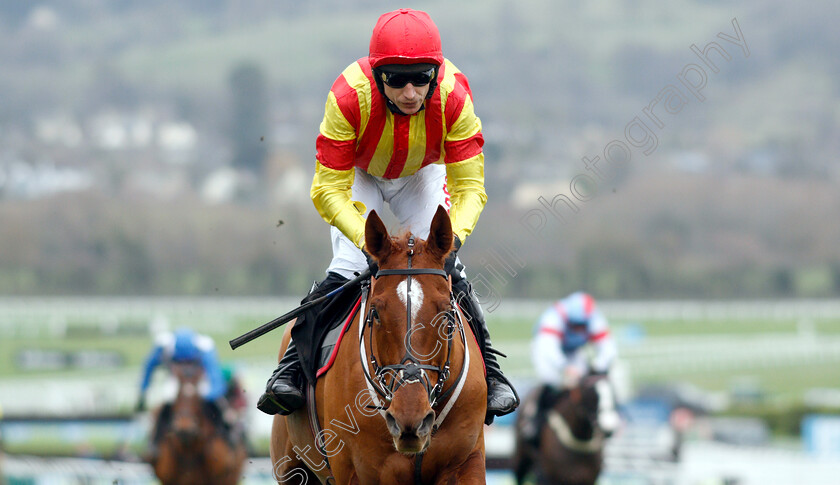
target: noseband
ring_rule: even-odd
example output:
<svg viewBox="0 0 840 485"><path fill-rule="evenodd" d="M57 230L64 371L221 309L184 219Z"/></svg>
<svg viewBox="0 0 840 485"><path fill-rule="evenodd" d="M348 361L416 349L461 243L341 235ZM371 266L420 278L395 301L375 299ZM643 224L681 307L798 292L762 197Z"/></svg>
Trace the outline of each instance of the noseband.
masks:
<svg viewBox="0 0 840 485"><path fill-rule="evenodd" d="M373 399L380 411L388 408L396 391L404 385L418 382L422 384L426 390L430 405L433 407L457 388L458 393L463 386L464 374L469 362L469 353L462 320L453 296L450 291L450 307L446 314L446 338L447 352L445 361L442 366L422 364L411 346L412 322L412 313L411 292L412 276L423 274L432 274L441 276L448 280L448 276L444 270L432 268L412 268L415 241L413 236L409 236L407 269L383 269L378 271L374 279L384 276L406 276L406 325L405 354L398 364L380 366L371 347L370 369L364 347L364 328L368 328L371 345L373 341L373 320L378 317L376 309L372 305L360 329L360 355L366 380L369 388L385 401L385 406L378 403L378 399ZM446 392L442 392L444 385L450 376L450 361L456 324L464 343L465 359L457 380L458 385L450 387ZM437 381L433 384L426 371L436 372L438 376ZM370 283L365 283L363 290L363 300L367 299ZM451 400L445 412L449 410L455 400ZM442 421L444 413L437 420ZM367 304L363 301L362 308Z"/></svg>

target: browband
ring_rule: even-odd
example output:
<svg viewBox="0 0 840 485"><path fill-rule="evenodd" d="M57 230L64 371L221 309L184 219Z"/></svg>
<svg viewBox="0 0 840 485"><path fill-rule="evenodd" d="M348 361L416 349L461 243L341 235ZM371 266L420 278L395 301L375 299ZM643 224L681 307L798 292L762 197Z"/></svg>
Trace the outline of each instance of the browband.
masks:
<svg viewBox="0 0 840 485"><path fill-rule="evenodd" d="M440 275L445 278L449 277L443 269L421 268L407 268L405 269L389 269L379 270L373 278L378 279L379 276L394 275L407 275L430 274Z"/></svg>

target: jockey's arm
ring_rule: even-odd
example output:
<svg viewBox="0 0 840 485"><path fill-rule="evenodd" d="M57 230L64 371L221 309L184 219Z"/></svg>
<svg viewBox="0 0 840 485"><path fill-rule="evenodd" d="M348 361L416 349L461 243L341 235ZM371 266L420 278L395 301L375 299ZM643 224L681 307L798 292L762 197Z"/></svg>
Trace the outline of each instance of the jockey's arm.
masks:
<svg viewBox="0 0 840 485"><path fill-rule="evenodd" d="M358 247L362 248L364 244L365 213L366 209L363 203L351 200L352 186L355 175L354 169L344 170L337 170L329 168L318 161L310 192L312 200L321 217L329 224L336 227Z"/></svg>
<svg viewBox="0 0 840 485"><path fill-rule="evenodd" d="M566 358L561 349L562 337L562 329L560 320L557 313L550 309L541 316L532 345L532 357L537 375L541 383L557 387L561 386L563 378L562 370L566 362Z"/></svg>
<svg viewBox="0 0 840 485"><path fill-rule="evenodd" d="M613 338L609 335L593 343L595 350L595 356L592 362L592 366L593 370L599 373L604 373L608 372L617 356L617 346Z"/></svg>
<svg viewBox="0 0 840 485"><path fill-rule="evenodd" d="M161 363L164 351L164 345L158 341L145 360L143 373L140 388L140 395L142 399L150 384L152 375L156 367Z"/></svg>
<svg viewBox="0 0 840 485"><path fill-rule="evenodd" d="M364 245L365 207L361 202L352 200L352 186L355 179L354 162L357 134L355 129L343 115L333 92L329 92L324 118L320 126L320 133L316 141L316 168L310 191L312 201L322 218L329 224L337 228L359 248Z"/></svg>
<svg viewBox="0 0 840 485"><path fill-rule="evenodd" d="M475 227L487 200L484 184L484 156L482 150L484 142L479 118L475 115L471 96L466 96L461 111L446 136L444 144L447 179L447 186L450 195L451 205L449 212L452 223L453 231L463 242Z"/></svg>
<svg viewBox="0 0 840 485"><path fill-rule="evenodd" d="M599 311L593 317L593 334L591 341L595 351L595 355L592 361L592 367L595 372L602 373L606 373L610 368L617 356L617 346L612 336L606 319Z"/></svg>
<svg viewBox="0 0 840 485"><path fill-rule="evenodd" d="M205 396L208 401L214 401L225 395L226 387L222 371L213 342L209 337L199 337L196 344L201 352L201 364L210 387L207 395Z"/></svg>

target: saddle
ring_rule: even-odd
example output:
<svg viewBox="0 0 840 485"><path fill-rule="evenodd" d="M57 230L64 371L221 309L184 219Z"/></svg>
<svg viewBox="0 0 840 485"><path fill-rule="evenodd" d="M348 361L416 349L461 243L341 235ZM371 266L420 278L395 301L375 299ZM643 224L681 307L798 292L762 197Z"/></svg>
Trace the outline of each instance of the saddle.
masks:
<svg viewBox="0 0 840 485"><path fill-rule="evenodd" d="M318 351L316 378L321 376L327 372L334 362L344 335L354 319L361 303L361 298L359 298L347 316L341 319L337 318L326 326L331 329L326 332L324 336Z"/></svg>
<svg viewBox="0 0 840 485"><path fill-rule="evenodd" d="M291 331L292 337L296 343L302 366L302 371L309 383L315 383L318 377L327 371L319 372L322 367L331 365L334 355L337 351L341 336L358 309L358 305L361 297L361 284L349 288L346 288L322 304L309 309L299 317ZM331 273L328 277L307 296L301 303L305 303L328 293L344 284L347 280Z"/></svg>

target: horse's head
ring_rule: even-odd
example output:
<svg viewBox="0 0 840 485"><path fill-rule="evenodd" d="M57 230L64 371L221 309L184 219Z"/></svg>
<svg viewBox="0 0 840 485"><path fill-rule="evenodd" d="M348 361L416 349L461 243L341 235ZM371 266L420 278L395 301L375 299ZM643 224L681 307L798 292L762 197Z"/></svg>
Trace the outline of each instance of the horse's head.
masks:
<svg viewBox="0 0 840 485"><path fill-rule="evenodd" d="M428 238L424 242L410 234L392 238L374 210L368 216L366 226L366 248L379 265L380 271L371 288L366 324L370 334L371 356L370 362L374 371L372 382L386 401L385 420L398 452L409 454L423 452L429 445L436 416L433 407L449 374L449 362L455 318L448 277L443 270L445 256L452 250L453 236L449 215L440 206L432 221Z"/></svg>
<svg viewBox="0 0 840 485"><path fill-rule="evenodd" d="M187 447L195 444L201 434L202 398L199 392L199 383L203 374L201 366L197 363L189 361L172 363L172 371L178 382L178 394L172 408L172 431L183 446Z"/></svg>
<svg viewBox="0 0 840 485"><path fill-rule="evenodd" d="M591 375L581 380L580 385L571 392L572 401L577 401L576 412L580 418L588 421L594 429L598 429L608 436L615 431L620 423L620 418L616 409L613 389L606 377L602 375Z"/></svg>

